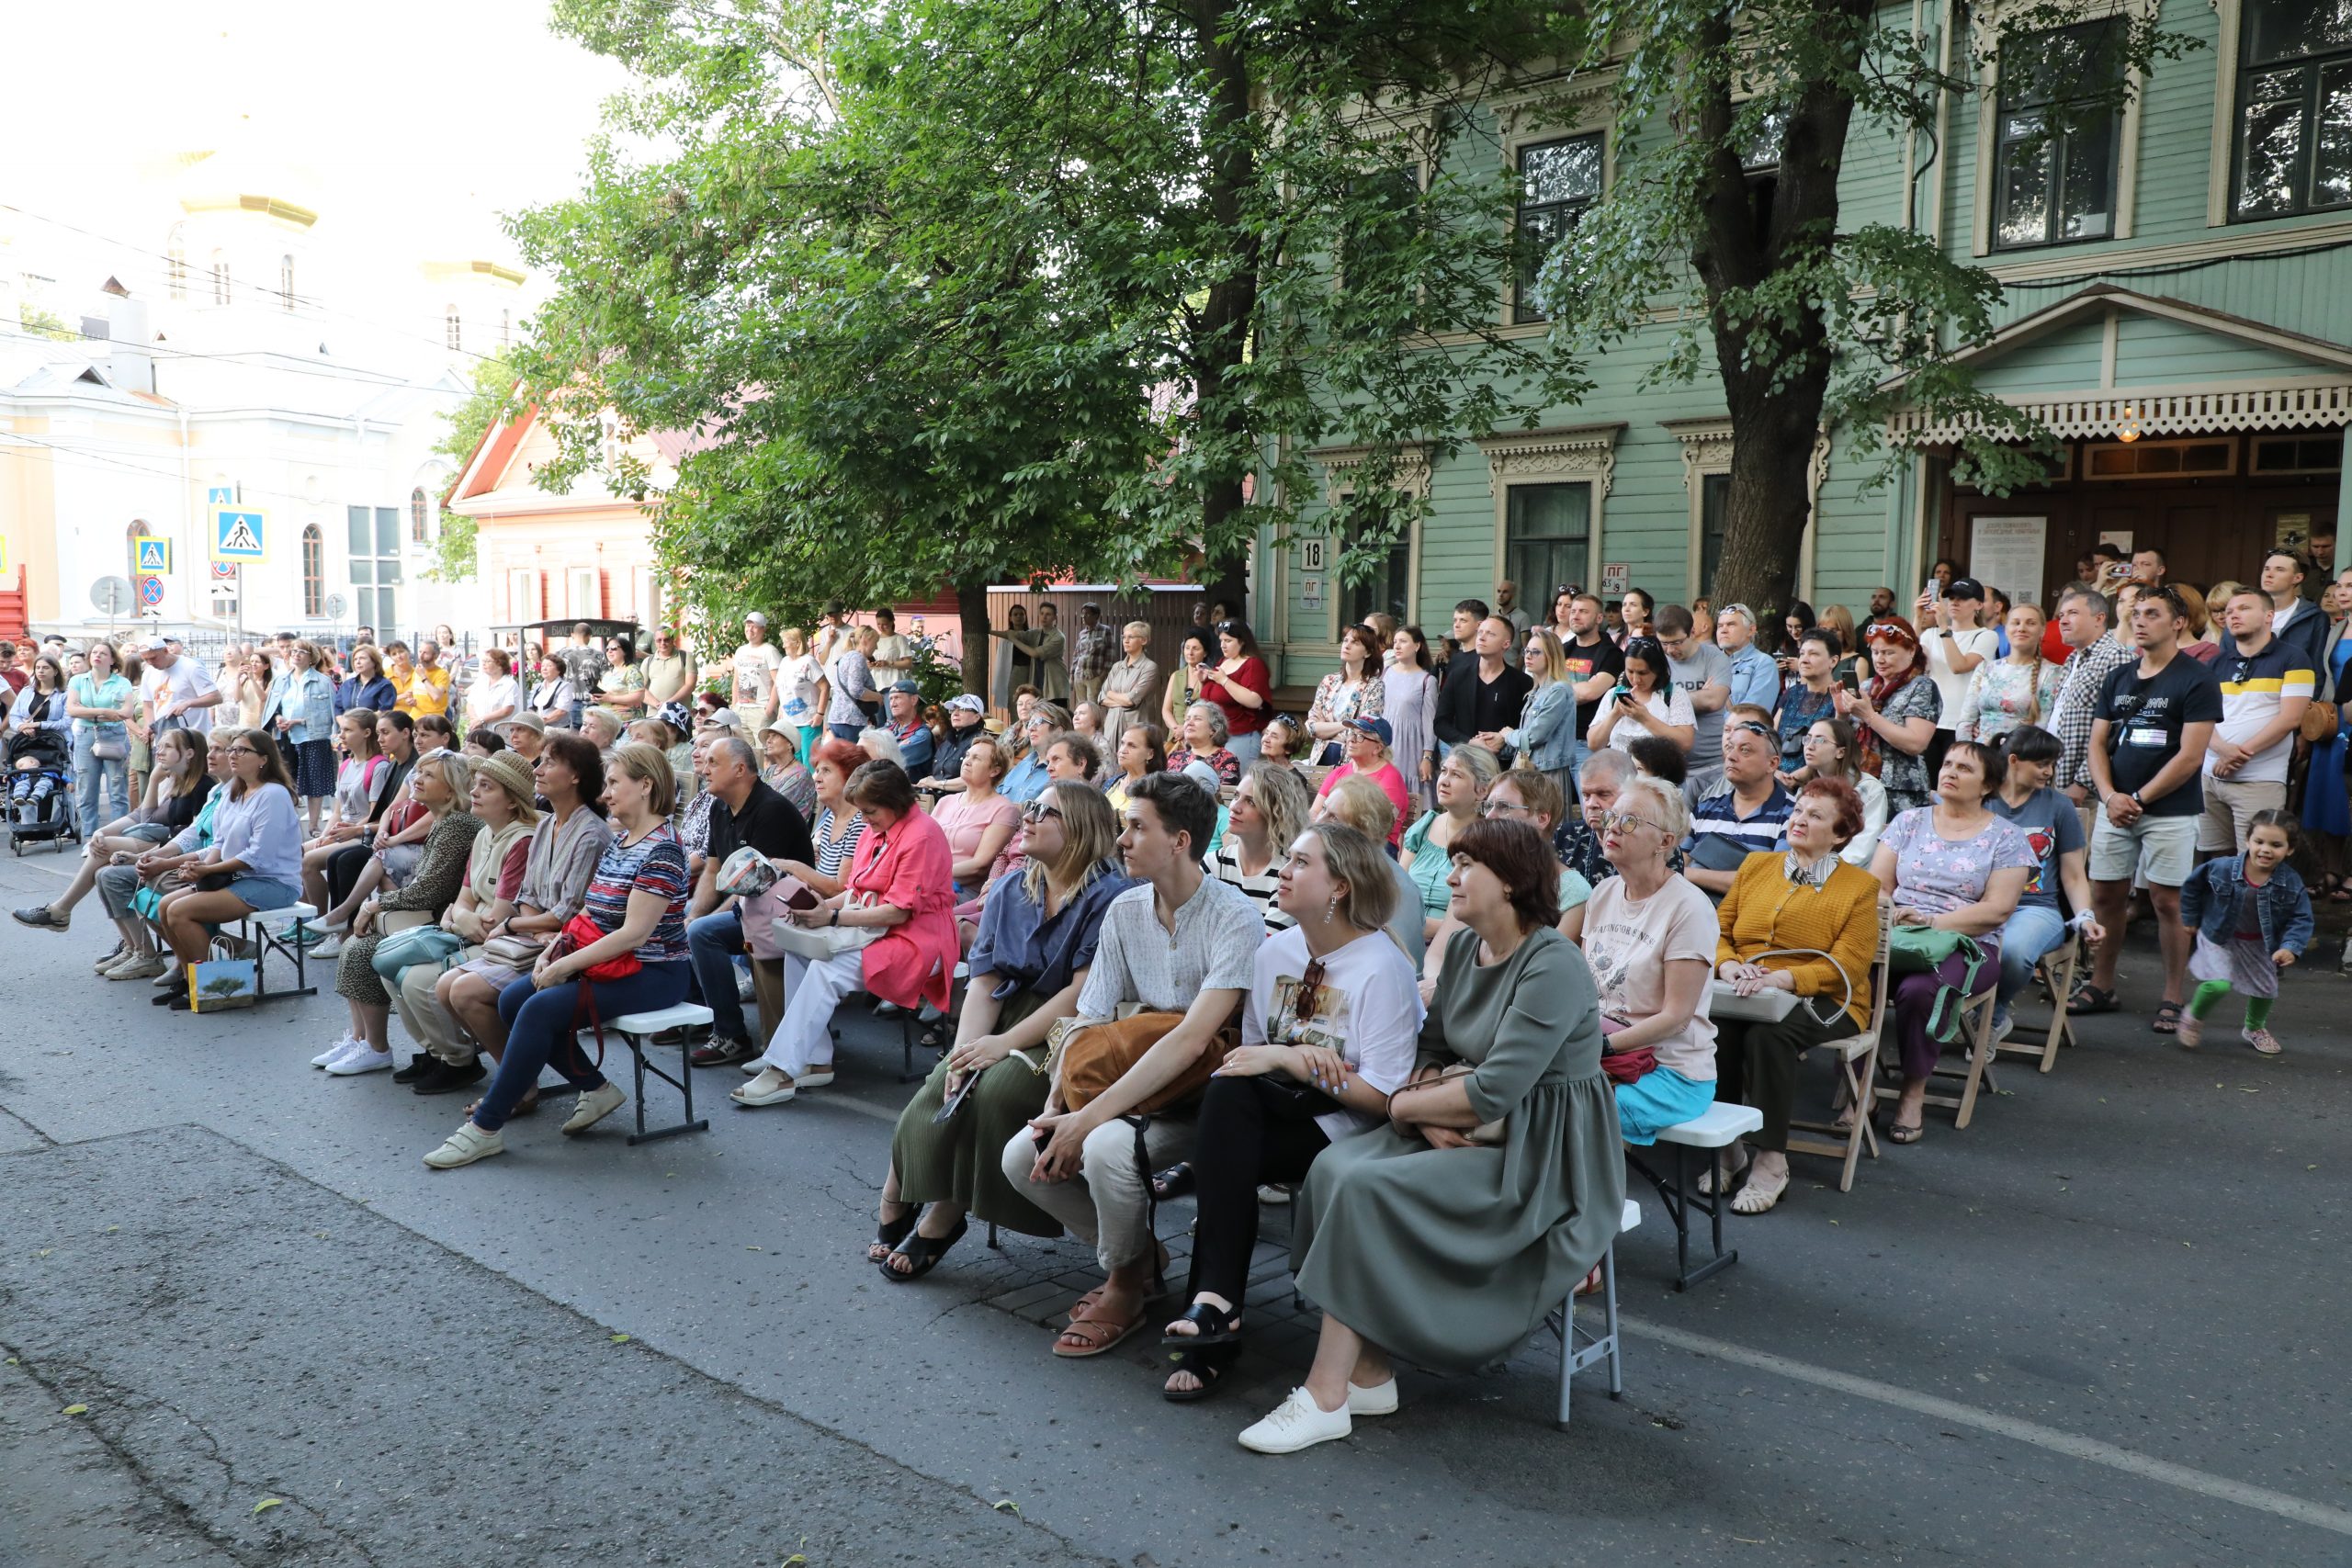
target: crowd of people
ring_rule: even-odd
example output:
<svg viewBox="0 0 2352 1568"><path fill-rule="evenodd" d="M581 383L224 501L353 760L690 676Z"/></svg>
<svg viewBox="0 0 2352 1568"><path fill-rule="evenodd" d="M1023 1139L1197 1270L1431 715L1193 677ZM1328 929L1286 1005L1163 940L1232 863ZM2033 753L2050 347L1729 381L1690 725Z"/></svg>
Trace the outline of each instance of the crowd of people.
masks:
<svg viewBox="0 0 2352 1568"><path fill-rule="evenodd" d="M84 858L64 894L14 919L58 933L95 890L117 937L96 971L189 1010L195 965L236 942L240 922L310 906L289 935L334 964L343 1025L313 1066L473 1100L426 1164L453 1170L501 1154L551 1070L571 1092L562 1133L579 1135L626 1102L579 1044L584 1026L692 999L712 1014L693 1064L741 1069L736 1104L767 1111L834 1082L834 1019L856 997L915 1015L940 1060L897 1122L867 1259L899 1285L936 1269L974 1222L1091 1245L1105 1279L1076 1304L1053 1354L1093 1358L1150 1326L1167 1265L1155 1205L1191 1191L1200 1213L1182 1310L1159 1321L1168 1400L1211 1398L1245 1342L1245 1283L1263 1198L1294 1202L1292 1264L1324 1321L1307 1381L1239 1440L1287 1453L1397 1408L1393 1360L1465 1370L1493 1359L1597 1276L1623 1201L1622 1153L1726 1099L1757 1107L1763 1125L1702 1179L1743 1214L1784 1201L1803 1055L1870 1027L1886 926L1886 1141L1917 1143L1939 1062L1973 1047L1962 1005L1992 989L1996 1040L2041 963L2079 932L2093 955L2069 1011L2111 1012L2123 931L2144 895L2164 960L2152 1030L2195 1048L2223 997L2245 998L2242 1041L2276 1055L2269 1002L2313 938L2312 897L2291 862L2312 836L2323 899L2347 901L2345 728L2328 700L2352 655L2336 605L2304 594L2305 560L2273 551L2253 581L2195 591L2166 580L2161 554L2099 552L2043 615L1941 564L1905 615L1881 588L1860 622L1836 604L1767 626L1747 607L1558 591L1540 625L1510 585L1459 605L1441 643L1382 615L1349 628L1308 702L1285 705L1245 622L1204 615L1163 678L1145 624L1016 614L989 686L928 707L888 610L779 631L755 612L727 658L701 659L668 629L643 656L623 637L457 657L452 635L334 649L288 636L206 666L165 637L6 650L8 734L59 733ZM1721 1005L1775 990L1794 1006Z"/></svg>

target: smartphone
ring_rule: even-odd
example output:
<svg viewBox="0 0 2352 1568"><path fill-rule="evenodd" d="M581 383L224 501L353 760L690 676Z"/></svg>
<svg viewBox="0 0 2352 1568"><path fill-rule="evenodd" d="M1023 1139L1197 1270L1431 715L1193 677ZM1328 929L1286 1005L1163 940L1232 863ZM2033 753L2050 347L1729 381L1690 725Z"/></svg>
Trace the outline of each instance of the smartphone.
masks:
<svg viewBox="0 0 2352 1568"><path fill-rule="evenodd" d="M1849 666L1841 671L1838 682L1849 693L1860 693L1860 678L1858 672Z"/></svg>
<svg viewBox="0 0 2352 1568"><path fill-rule="evenodd" d="M1926 588L1926 592L1931 602L1940 602L1944 595L1944 586L1940 580L1931 578Z"/></svg>
<svg viewBox="0 0 2352 1568"><path fill-rule="evenodd" d="M934 1124L942 1124L951 1120L977 1084L981 1075L976 1071L966 1075L955 1093L944 1101L933 1119Z"/></svg>

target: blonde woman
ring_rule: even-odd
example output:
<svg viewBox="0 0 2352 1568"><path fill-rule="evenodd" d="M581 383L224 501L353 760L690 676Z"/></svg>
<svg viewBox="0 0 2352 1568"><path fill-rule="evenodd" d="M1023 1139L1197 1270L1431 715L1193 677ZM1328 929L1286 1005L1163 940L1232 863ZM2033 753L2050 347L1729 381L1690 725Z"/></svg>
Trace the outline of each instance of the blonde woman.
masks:
<svg viewBox="0 0 2352 1568"><path fill-rule="evenodd" d="M1531 766L1551 776L1565 799L1574 799L1577 702L1561 643L1548 628L1538 627L1525 635L1521 668L1533 683L1518 725L1492 736L1477 737L1479 743L1498 750L1507 745Z"/></svg>
<svg viewBox="0 0 2352 1568"><path fill-rule="evenodd" d="M1424 942L1431 939L1444 920L1452 896L1447 882L1451 870L1450 850L1456 837L1479 819L1481 806L1501 770L1494 752L1475 744L1453 747L1437 772L1437 808L1423 815L1403 836L1400 862L1419 890L1424 920Z"/></svg>
<svg viewBox="0 0 2352 1568"><path fill-rule="evenodd" d="M1232 801L1227 829L1219 841L1211 869L1217 879L1237 886L1261 908L1269 934L1289 928L1294 921L1276 903L1283 860L1290 845L1309 824L1313 802L1302 779L1287 764L1259 760L1244 773Z"/></svg>
<svg viewBox="0 0 2352 1568"><path fill-rule="evenodd" d="M1982 662L1971 675L1954 728L1955 739L1996 742L2023 725L2044 726L2054 707L2063 667L2045 659L2042 652L2043 615L2037 606L2026 603L2011 608L2006 625L2010 651L2005 658Z"/></svg>

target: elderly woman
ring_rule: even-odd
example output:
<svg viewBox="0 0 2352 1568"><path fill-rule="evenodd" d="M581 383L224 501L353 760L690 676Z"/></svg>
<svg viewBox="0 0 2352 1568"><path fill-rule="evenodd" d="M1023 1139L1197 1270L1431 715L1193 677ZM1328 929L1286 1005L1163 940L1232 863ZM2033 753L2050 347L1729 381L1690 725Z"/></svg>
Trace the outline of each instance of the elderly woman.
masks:
<svg viewBox="0 0 2352 1568"><path fill-rule="evenodd" d="M1609 1038L1606 1049L1624 1142L1651 1145L1659 1131L1699 1115L1713 1101L1717 1076L1714 1027L1707 1010L1717 936L1715 909L1704 892L1670 868L1668 857L1688 834L1688 816L1681 792L1657 780L1639 777L1624 785L1602 829L1602 851L1618 874L1598 885L1584 914L1583 947L1598 988Z"/></svg>
<svg viewBox="0 0 2352 1568"><path fill-rule="evenodd" d="M323 671L324 657L317 643L298 639L286 664L269 687L259 727L270 731L290 759L310 833L316 835L324 806L335 789L335 686Z"/></svg>
<svg viewBox="0 0 2352 1568"><path fill-rule="evenodd" d="M1032 805L1027 867L992 892L967 964L971 976L950 1049L899 1118L876 1235L866 1254L894 1283L926 1274L966 1231L967 1213L1028 1235L1057 1236L1061 1225L1018 1193L1002 1174L1001 1154L1006 1143L1044 1108L1049 1079L1045 1070L1047 1035L1056 1021L1073 1016L1109 901L1136 884L1122 873L1117 849L1119 823L1098 791L1063 783L1050 786ZM959 1106L943 1121L939 1112L952 1100Z"/></svg>
<svg viewBox="0 0 2352 1568"><path fill-rule="evenodd" d="M1167 771L1163 733L1157 725L1137 719L1123 727L1114 754L1114 768L1105 773L1101 785L1114 814L1124 814L1130 787L1148 774Z"/></svg>
<svg viewBox="0 0 2352 1568"><path fill-rule="evenodd" d="M1594 751L1608 748L1625 750L1639 737L1651 734L1669 739L1687 754L1696 739L1696 719L1686 694L1671 683L1668 657L1655 637L1629 637L1624 648L1624 667L1618 688L1601 697L1586 739Z"/></svg>
<svg viewBox="0 0 2352 1568"><path fill-rule="evenodd" d="M1349 1434L1353 1414L1385 1414L1396 1408L1391 1355L1442 1371L1470 1371L1515 1347L1600 1259L1620 1225L1624 1185L1615 1109L1601 1066L1599 1003L1585 962L1555 929L1556 862L1534 830L1514 821L1473 821L1451 845L1451 910L1461 922L1421 1034L1413 1080L1390 1097L1387 1125L1332 1144L1315 1158L1294 1209L1292 1260L1299 1289L1324 1308L1316 1356L1304 1385L1239 1438L1256 1451L1283 1453Z"/></svg>
<svg viewBox="0 0 2352 1568"><path fill-rule="evenodd" d="M555 654L548 654L539 662L539 679L528 693L527 705L528 710L540 716L544 724L569 724L573 707L583 697L569 676L562 660Z"/></svg>
<svg viewBox="0 0 2352 1568"><path fill-rule="evenodd" d="M520 757L510 751L490 758L472 769L469 790L469 810L481 826L469 848L459 892L436 922L444 938L405 958L379 947L374 963L409 1033L421 1048L411 1063L394 1073L393 1081L409 1085L421 1097L467 1089L483 1077L475 1044L466 1038L438 997L439 984L453 964L480 959L485 936L519 910L533 833L538 822L532 773Z"/></svg>
<svg viewBox="0 0 2352 1568"><path fill-rule="evenodd" d="M1451 904L1452 844L1479 818L1481 807L1500 770L1496 754L1481 746L1467 745L1453 748L1437 773L1437 807L1422 816L1402 835L1400 863L1420 890L1425 942L1434 942Z"/></svg>
<svg viewBox="0 0 2352 1568"><path fill-rule="evenodd" d="M1054 739L1067 729L1068 714L1057 705L1039 701L1032 704L1026 715L1005 731L1008 743L1016 747L1024 741L1028 749L1018 757L999 787L1006 796L1022 805L1036 797L1049 780L1046 753Z"/></svg>
<svg viewBox="0 0 2352 1568"><path fill-rule="evenodd" d="M631 638L622 636L607 638L605 647L606 660L604 673L598 679L599 701L628 719L635 717L644 705L647 682Z"/></svg>
<svg viewBox="0 0 2352 1568"><path fill-rule="evenodd" d="M1930 796L1928 755L1936 739L1942 701L1936 681L1928 677L1915 631L1898 616L1873 623L1866 633L1874 674L1860 692L1838 688L1833 694L1837 715L1855 724L1863 746L1863 765L1883 784L1893 814L1928 806Z"/></svg>
<svg viewBox="0 0 2352 1568"><path fill-rule="evenodd" d="M1185 709L1181 745L1168 752L1167 772L1183 772L1197 760L1214 774L1217 786L1229 787L1239 783L1242 762L1238 754L1227 748L1229 738L1225 711L1216 703L1199 700Z"/></svg>
<svg viewBox="0 0 2352 1568"><path fill-rule="evenodd" d="M550 735L533 770L536 791L549 805L534 829L526 854L524 875L512 913L484 929L482 952L454 967L435 983L435 999L477 1045L496 1059L503 1053L508 1032L498 1003L506 987L528 976L542 951L582 907L591 879L614 833L602 798L607 785L600 754L581 736L560 731ZM507 1114L526 1114L537 1108L536 1091L527 1091Z"/></svg>
<svg viewBox="0 0 2352 1568"><path fill-rule="evenodd" d="M514 676L512 657L503 648L486 648L481 658L480 676L467 691L465 712L468 731L491 729L522 711L525 700L520 682Z"/></svg>
<svg viewBox="0 0 2352 1568"><path fill-rule="evenodd" d="M1125 623L1121 635L1122 658L1110 665L1097 697L1104 711L1101 740L1107 753L1115 752L1119 740L1129 727L1148 720L1151 697L1160 682L1159 666L1148 656L1151 627L1140 620Z"/></svg>
<svg viewBox="0 0 2352 1568"><path fill-rule="evenodd" d="M816 809L815 783L808 768L800 761L803 728L780 717L765 726L761 734L763 761L759 776L806 818Z"/></svg>
<svg viewBox="0 0 2352 1568"><path fill-rule="evenodd" d="M1162 1347L1174 1352L1163 1392L1170 1402L1192 1402L1211 1394L1240 1350L1244 1295L1259 1229L1261 1184L1300 1182L1332 1145L1385 1125L1390 1094L1404 1086L1415 1065L1422 1012L1410 964L1383 931L1396 895L1381 841L1333 821L1300 832L1285 852L1278 897L1287 925L1257 951L1251 990L1242 1008L1241 1045L1227 1055L1208 1084L1199 1112L1193 1160L1198 1205L1187 1310L1164 1328Z"/></svg>
<svg viewBox="0 0 2352 1568"><path fill-rule="evenodd" d="M228 735L226 750L232 767L231 780L215 813L212 842L192 866L193 886L168 897L162 905L160 925L176 963L190 971L209 953L212 927L237 923L254 912L285 908L300 900L301 837L291 777L275 743L260 729L240 728ZM167 998L175 1011L191 1007L187 991L176 988Z"/></svg>
<svg viewBox="0 0 2352 1568"><path fill-rule="evenodd" d="M960 777L964 789L939 798L931 813L948 841L957 899L974 899L1002 868L1000 863L1022 824L1022 807L1001 795L998 788L1009 769L1009 761L993 736L981 735L965 750ZM980 912L976 907L969 917L977 922Z"/></svg>
<svg viewBox="0 0 2352 1568"><path fill-rule="evenodd" d="M1882 836L1872 868L1893 902L1895 926L1952 931L1975 940L1987 966L1979 982L1991 980L1998 972L2001 926L2010 918L2039 860L2026 834L1986 804L2005 781L2005 761L1999 750L1975 742L1955 742L1950 747L1938 780L1936 804L1899 813ZM1899 974L1890 1000L1904 1082L1888 1140L1900 1145L1915 1143L1921 1137L1927 1085L1944 1043L1929 1027L1939 989L1963 985L1968 964L1957 951L1930 968Z"/></svg>
<svg viewBox="0 0 2352 1568"><path fill-rule="evenodd" d="M1326 773L1317 793L1317 799L1327 796L1351 777L1365 776L1389 798L1395 810L1388 840L1392 852L1400 848L1404 823L1412 809L1412 795L1401 771L1396 766L1391 752L1392 730L1385 717L1369 716L1353 718L1340 726L1340 739L1345 748L1345 759Z"/></svg>
<svg viewBox="0 0 2352 1568"><path fill-rule="evenodd" d="M550 1066L580 1093L561 1132L577 1136L625 1103L628 1097L589 1061L576 1039L583 1014L603 1020L673 1006L684 998L690 978L684 919L691 886L684 854L669 820L673 777L666 758L654 748L633 743L620 748L605 792L614 830L587 886L580 919L540 953L529 974L500 993L499 1012L506 1026L506 1047L492 1086L454 1134L424 1158L432 1168L454 1168L503 1152L502 1126ZM636 960L636 971L615 979L590 979L590 970L621 958Z"/></svg>
<svg viewBox="0 0 2352 1568"><path fill-rule="evenodd" d="M842 891L787 918L810 933L831 931L842 934L809 943L831 950L827 958L789 951L784 960L785 1013L753 1078L731 1093L740 1106L759 1107L787 1102L802 1089L820 1087L833 1081L831 1019L842 998L859 988L902 1008L946 1008L952 974L961 957L952 911L951 852L940 826L920 809L910 779L893 763L867 762L852 776L845 794L866 825Z"/></svg>
<svg viewBox="0 0 2352 1568"><path fill-rule="evenodd" d="M470 786L469 763L458 752L445 750L420 761L410 781L413 797L426 809L432 823L416 869L400 888L373 894L357 908L337 960L337 993L346 1000L350 1021L344 1037L311 1060L334 1076L357 1076L392 1066L388 1028L391 998L373 964L383 938L415 926L433 925L459 896L470 851L484 824L465 810Z"/></svg>
<svg viewBox="0 0 2352 1568"><path fill-rule="evenodd" d="M1786 1151L1798 1059L1812 1046L1853 1037L1868 1025L1879 926L1877 880L1842 853L1862 828L1861 801L1849 780L1830 775L1804 784L1786 825L1788 849L1748 855L1717 912L1715 976L1745 997L1777 987L1804 999L1780 1021L1717 1020L1718 1097L1752 1105L1763 1117L1763 1126L1747 1141L1753 1156L1729 1150L1713 1177L1702 1179L1702 1191L1728 1190L1747 1173L1731 1206L1741 1214L1761 1214L1775 1206L1790 1185Z"/></svg>
<svg viewBox="0 0 2352 1568"><path fill-rule="evenodd" d="M338 715L362 709L376 713L390 712L397 705L398 691L385 674L381 652L372 645L361 644L353 649L349 659L349 674L336 688L336 708Z"/></svg>
<svg viewBox="0 0 2352 1568"><path fill-rule="evenodd" d="M2009 648L2004 656L1981 661L1970 674L1953 731L1956 739L1996 743L2021 726L2045 726L2055 706L2064 665L2045 659L2042 653L2044 617L2037 606L2028 604L2012 608L2006 620Z"/></svg>
<svg viewBox="0 0 2352 1568"><path fill-rule="evenodd" d="M113 644L100 638L89 644L86 671L71 676L65 682L65 713L72 721L74 767L76 787L76 821L80 834L88 839L103 825L128 815L130 809L128 776L130 749L129 726L135 689L120 670L120 658Z"/></svg>
<svg viewBox="0 0 2352 1568"><path fill-rule="evenodd" d="M1323 676L1306 715L1306 728L1316 745L1311 761L1319 765L1337 764L1345 754L1346 730L1356 717L1381 716L1385 705L1384 662L1377 635L1365 626L1352 625L1342 630L1340 640L1340 668Z"/></svg>
<svg viewBox="0 0 2352 1568"><path fill-rule="evenodd" d="M2093 913L2092 890L2086 873L2087 841L2077 808L2052 784L2064 750L2056 735L2035 724L2025 724L2009 730L2000 746L2005 760L2000 786L1984 803L1989 810L2022 829L2039 860L2019 896L2018 906L2000 929L2000 974L1993 1025L1995 1041L2006 1038L2012 1027L2011 1002L2031 979L2037 964L2065 940L2069 925L2057 897L2062 886L2075 914L2072 922L2096 946L2106 933Z"/></svg>
<svg viewBox="0 0 2352 1568"><path fill-rule="evenodd" d="M1269 934L1285 930L1293 921L1278 902L1279 878L1288 848L1308 826L1313 802L1298 775L1286 765L1261 760L1252 763L1237 789L1225 831L1216 850L1210 868L1216 877L1238 888L1260 908Z"/></svg>

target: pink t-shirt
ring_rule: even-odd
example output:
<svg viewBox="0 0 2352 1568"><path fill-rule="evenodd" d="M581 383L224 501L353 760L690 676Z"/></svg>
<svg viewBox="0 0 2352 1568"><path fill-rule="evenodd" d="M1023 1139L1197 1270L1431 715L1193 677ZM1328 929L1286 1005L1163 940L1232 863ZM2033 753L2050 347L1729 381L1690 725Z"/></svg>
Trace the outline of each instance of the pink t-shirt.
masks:
<svg viewBox="0 0 2352 1568"><path fill-rule="evenodd" d="M1582 948L1594 977L1603 1012L1636 1022L1655 1015L1664 1007L1664 963L1694 958L1713 967L1719 932L1716 910L1704 893L1679 874L1674 874L1653 896L1640 901L1629 897L1621 877L1604 878L1587 903ZM1679 1032L1650 1043L1658 1063L1693 1081L1715 1080L1715 1028L1708 1015L1709 993L1703 987L1693 1016Z"/></svg>
<svg viewBox="0 0 2352 1568"><path fill-rule="evenodd" d="M966 793L944 795L932 811L933 820L946 837L953 861L964 861L977 852L990 828L1001 824L1018 831L1022 810L1018 804L998 794L978 800ZM993 864L973 885L990 879L1002 869L1012 841L1010 835Z"/></svg>
<svg viewBox="0 0 2352 1568"><path fill-rule="evenodd" d="M1402 773L1393 763L1385 763L1365 775L1380 786L1396 809L1387 840L1392 847L1399 846L1405 828L1416 814L1410 809L1408 791ZM1317 791L1317 799L1328 796L1334 787L1357 772L1352 761L1343 761L1328 773Z"/></svg>

